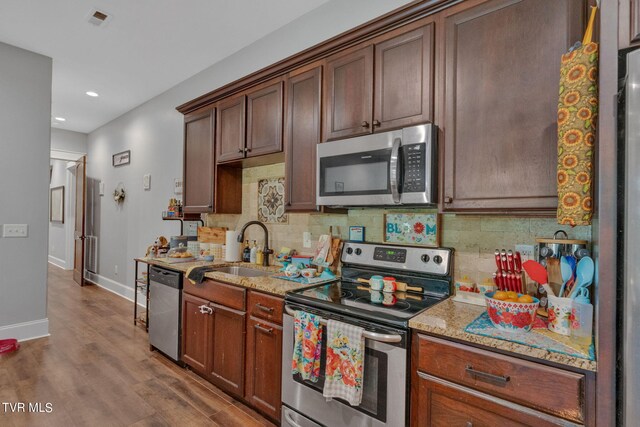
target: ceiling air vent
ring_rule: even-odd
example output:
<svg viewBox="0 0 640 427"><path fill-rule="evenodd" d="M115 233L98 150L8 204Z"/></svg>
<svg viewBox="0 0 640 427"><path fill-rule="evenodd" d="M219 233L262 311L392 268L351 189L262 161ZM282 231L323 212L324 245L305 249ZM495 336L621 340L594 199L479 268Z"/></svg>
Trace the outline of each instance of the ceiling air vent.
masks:
<svg viewBox="0 0 640 427"><path fill-rule="evenodd" d="M110 15L102 11L95 9L88 16L88 22L96 26L102 26L107 23L110 19Z"/></svg>

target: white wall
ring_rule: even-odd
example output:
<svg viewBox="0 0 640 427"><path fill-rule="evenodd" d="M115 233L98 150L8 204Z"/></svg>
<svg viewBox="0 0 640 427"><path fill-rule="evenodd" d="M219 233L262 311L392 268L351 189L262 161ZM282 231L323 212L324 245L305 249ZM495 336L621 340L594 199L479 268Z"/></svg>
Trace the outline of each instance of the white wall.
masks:
<svg viewBox="0 0 640 427"><path fill-rule="evenodd" d="M105 195L100 202L99 256L99 275L92 279L130 298L134 275L132 258L144 255L145 248L159 235L175 235L179 233L178 223L163 222L160 218L172 193L174 178L182 177L183 117L174 108L181 104L379 16L405 4L408 0L333 0L323 5L181 83L173 88L89 134L88 163L88 175L106 183ZM128 193L127 198L122 207L116 207L108 196L119 182L123 182ZM111 154L131 149L131 165L114 169L111 165ZM142 178L145 173L152 173L151 191L142 191ZM119 273L115 273L116 265Z"/></svg>
<svg viewBox="0 0 640 427"><path fill-rule="evenodd" d="M73 270L73 234L75 215L75 177L72 170L67 169L68 160L51 159L52 172L50 188L65 186L65 194L64 223L49 222L49 262L61 268L68 270ZM82 154L87 152L87 134L51 127L51 145L52 155L71 153L77 153ZM75 155L67 157L69 159L78 157Z"/></svg>
<svg viewBox="0 0 640 427"><path fill-rule="evenodd" d="M48 211L52 62L50 58L5 44L0 42L0 146L2 154L0 158L0 169L3 178L0 182L0 192L2 199L0 206L0 224L28 224L28 238L0 238L0 339L11 337L26 339L48 335L48 323L46 309L47 285Z"/></svg>

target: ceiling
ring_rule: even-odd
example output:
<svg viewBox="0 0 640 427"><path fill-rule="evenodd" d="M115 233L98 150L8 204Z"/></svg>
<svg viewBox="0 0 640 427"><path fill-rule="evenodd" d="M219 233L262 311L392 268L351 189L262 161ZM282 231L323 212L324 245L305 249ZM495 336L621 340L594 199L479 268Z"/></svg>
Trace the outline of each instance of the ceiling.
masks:
<svg viewBox="0 0 640 427"><path fill-rule="evenodd" d="M59 128L88 133L293 20L314 9L329 0L96 0L88 2L84 0L1 0L0 5L0 41L48 56L53 58L52 124ZM100 27L87 22L96 9L110 16ZM85 95L86 91L96 91L100 96L93 98ZM64 117L66 121L61 123L56 122L53 117Z"/></svg>

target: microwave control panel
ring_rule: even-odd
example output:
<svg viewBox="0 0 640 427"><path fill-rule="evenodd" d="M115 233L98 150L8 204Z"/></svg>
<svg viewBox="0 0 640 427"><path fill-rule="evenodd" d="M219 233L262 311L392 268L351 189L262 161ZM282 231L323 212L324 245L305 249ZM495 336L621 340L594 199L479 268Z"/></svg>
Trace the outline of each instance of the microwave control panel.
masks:
<svg viewBox="0 0 640 427"><path fill-rule="evenodd" d="M404 173L402 184L402 193L420 192L424 192L426 187L426 145L421 143L416 144L404 145L401 147Z"/></svg>

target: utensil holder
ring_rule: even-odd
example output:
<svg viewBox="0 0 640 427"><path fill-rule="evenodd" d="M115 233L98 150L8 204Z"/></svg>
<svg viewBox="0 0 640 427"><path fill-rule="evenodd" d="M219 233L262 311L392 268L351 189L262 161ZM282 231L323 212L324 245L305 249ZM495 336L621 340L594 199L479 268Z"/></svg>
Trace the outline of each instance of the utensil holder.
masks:
<svg viewBox="0 0 640 427"><path fill-rule="evenodd" d="M564 298L547 295L548 303L547 309L549 322L548 329L553 332L563 335L569 336L572 334L571 323L575 314L573 312L573 306L574 300L570 298Z"/></svg>

